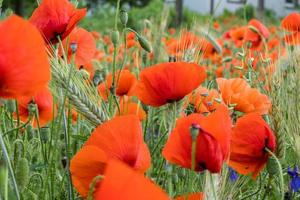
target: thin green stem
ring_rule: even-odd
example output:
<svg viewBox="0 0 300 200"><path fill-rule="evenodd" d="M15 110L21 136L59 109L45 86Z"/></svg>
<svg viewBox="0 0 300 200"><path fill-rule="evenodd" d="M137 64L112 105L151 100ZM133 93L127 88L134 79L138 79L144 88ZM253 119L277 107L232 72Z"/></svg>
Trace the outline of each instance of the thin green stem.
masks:
<svg viewBox="0 0 300 200"><path fill-rule="evenodd" d="M2 149L5 160L8 167L8 169L12 179L13 185L17 199L18 200L20 200L20 196L18 188L14 174L14 173L11 163L8 152L5 145L4 140L2 136L2 133L0 133L0 141L1 149Z"/></svg>
<svg viewBox="0 0 300 200"><path fill-rule="evenodd" d="M280 199L283 200L284 200L284 193L285 195L284 188L284 181L283 176L282 167L279 160L273 152L267 148L265 148L265 149L275 160L278 166L280 186L281 188L281 195Z"/></svg>

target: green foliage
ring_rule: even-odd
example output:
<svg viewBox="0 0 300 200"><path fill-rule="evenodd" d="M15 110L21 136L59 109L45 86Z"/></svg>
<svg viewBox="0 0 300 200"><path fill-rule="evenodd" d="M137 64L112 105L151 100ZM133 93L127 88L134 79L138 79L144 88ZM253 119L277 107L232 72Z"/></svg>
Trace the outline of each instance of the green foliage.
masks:
<svg viewBox="0 0 300 200"><path fill-rule="evenodd" d="M246 6L240 8L236 10L235 14L238 18L245 19L248 21L255 17L255 10L253 6L248 4L244 5Z"/></svg>

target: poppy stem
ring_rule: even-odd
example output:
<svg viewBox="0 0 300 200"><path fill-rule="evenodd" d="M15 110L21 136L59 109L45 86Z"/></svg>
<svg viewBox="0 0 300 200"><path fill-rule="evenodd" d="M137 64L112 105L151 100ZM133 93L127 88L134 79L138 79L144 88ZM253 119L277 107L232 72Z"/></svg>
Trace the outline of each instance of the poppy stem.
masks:
<svg viewBox="0 0 300 200"><path fill-rule="evenodd" d="M265 147L265 151L267 151L275 160L278 166L279 176L281 191L281 198L279 199L284 200L284 193L285 195L284 188L284 182L282 170L282 167L279 160L276 156L270 149L266 148Z"/></svg>
<svg viewBox="0 0 300 200"><path fill-rule="evenodd" d="M87 200L93 200L93 196L95 189L96 185L100 180L104 179L104 176L100 175L96 176L95 176L89 186L89 190L87 198Z"/></svg>
<svg viewBox="0 0 300 200"><path fill-rule="evenodd" d="M18 200L20 200L20 196L18 188L14 174L14 173L10 160L8 152L5 145L4 140L2 136L2 133L0 133L0 144L5 160L8 167L8 169L12 179L13 185L17 199Z"/></svg>

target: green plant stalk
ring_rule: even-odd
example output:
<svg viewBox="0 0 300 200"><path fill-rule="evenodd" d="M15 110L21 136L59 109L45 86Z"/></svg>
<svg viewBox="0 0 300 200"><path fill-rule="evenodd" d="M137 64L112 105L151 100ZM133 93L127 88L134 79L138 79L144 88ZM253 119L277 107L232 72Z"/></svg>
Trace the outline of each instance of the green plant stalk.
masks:
<svg viewBox="0 0 300 200"><path fill-rule="evenodd" d="M1 164L3 165L0 165L0 199L3 198L3 200L8 200L8 170L6 165L5 164Z"/></svg>
<svg viewBox="0 0 300 200"><path fill-rule="evenodd" d="M195 171L196 163L196 147L197 141L198 140L194 139L192 141L192 146L191 151L192 149L191 154L191 170L194 171Z"/></svg>
<svg viewBox="0 0 300 200"><path fill-rule="evenodd" d="M20 196L18 188L14 174L14 173L10 160L8 152L5 145L4 140L2 136L2 133L0 133L0 144L5 160L10 174L12 179L13 185L15 192L15 193L17 200L20 200Z"/></svg>
<svg viewBox="0 0 300 200"><path fill-rule="evenodd" d="M64 130L64 136L66 153L67 159L66 163L67 163L66 167L68 179L68 196L70 200L72 200L74 199L74 195L72 183L71 174L69 169L70 163L69 146L68 129L68 123L66 118L66 114L67 113L63 112L63 116Z"/></svg>
<svg viewBox="0 0 300 200"><path fill-rule="evenodd" d="M284 200L284 193L285 195L284 188L284 181L283 176L282 167L279 160L273 152L267 148L265 148L265 149L275 160L278 166L280 186L281 188L281 195L280 199L283 200Z"/></svg>

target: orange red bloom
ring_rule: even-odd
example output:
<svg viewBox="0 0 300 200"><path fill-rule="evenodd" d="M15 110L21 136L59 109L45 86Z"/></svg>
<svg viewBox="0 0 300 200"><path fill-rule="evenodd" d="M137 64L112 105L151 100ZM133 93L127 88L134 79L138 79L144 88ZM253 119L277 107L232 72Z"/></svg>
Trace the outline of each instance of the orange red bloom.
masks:
<svg viewBox="0 0 300 200"><path fill-rule="evenodd" d="M119 96L130 95L131 90L135 85L137 81L135 75L128 70L126 69L119 71L116 72L115 77L115 84L116 94ZM111 87L112 87L113 77L112 73L108 74L105 81L98 86L98 90L100 94L103 99L107 100Z"/></svg>
<svg viewBox="0 0 300 200"><path fill-rule="evenodd" d="M206 117L199 114L192 114L186 117L179 118L176 123L176 126L173 130L164 148L162 153L165 159L174 164L180 165L182 167L191 169L192 153L192 137L190 131L191 127L197 126L199 131L196 141L196 151L195 164L196 162L195 170L198 171L208 170L213 173L217 173L220 172L223 162L227 160L229 155L229 150L231 130L231 120L228 109L224 105L220 105L215 112Z"/></svg>
<svg viewBox="0 0 300 200"><path fill-rule="evenodd" d="M217 78L216 80L224 102L228 105L230 105L234 106L234 109L245 113L256 112L262 115L267 114L271 106L271 103L267 95L260 93L258 89L251 88L249 84L243 79L239 78L226 79L224 78Z"/></svg>
<svg viewBox="0 0 300 200"><path fill-rule="evenodd" d="M239 173L244 175L251 174L254 179L264 167L268 159L269 155L264 148L267 148L271 151L275 151L276 144L274 135L272 131L267 124L259 114L255 113L251 113L245 115L238 119L232 133L231 147L230 160L229 165L235 170Z"/></svg>
<svg viewBox="0 0 300 200"><path fill-rule="evenodd" d="M204 193L200 192L198 193L191 193L189 194L176 197L175 200L203 200L204 198Z"/></svg>
<svg viewBox="0 0 300 200"><path fill-rule="evenodd" d="M86 14L86 9L76 9L70 1L66 0L42 0L39 6L34 11L32 15L29 20L33 24L41 31L44 37L46 42L57 43L58 41L58 36L62 40L67 37L76 25Z"/></svg>
<svg viewBox="0 0 300 200"><path fill-rule="evenodd" d="M120 100L120 105L119 103L120 109L120 113L117 111L116 115L126 115L130 114L137 115L139 119L139 120L143 121L142 120L146 119L147 115L140 104L133 101L132 98L125 96L123 96Z"/></svg>
<svg viewBox="0 0 300 200"><path fill-rule="evenodd" d="M143 140L142 130L140 122L136 115L128 115L124 116L119 116L98 126L79 152L75 155L71 161L70 169L74 186L83 197L87 195L90 183L94 177L100 174L103 174L103 170L105 165L109 159L116 159L123 162L137 171L144 172L150 167L150 154L147 146Z"/></svg>
<svg viewBox="0 0 300 200"><path fill-rule="evenodd" d="M300 15L298 12L294 12L288 15L282 20L281 25L284 29L291 32L291 34L285 36L285 40L287 44L299 44L300 42Z"/></svg>
<svg viewBox="0 0 300 200"><path fill-rule="evenodd" d="M96 51L96 45L95 40L92 34L84 29L82 28L75 28L70 34L68 38L63 41L63 47L65 52L68 57L68 62L71 62L74 57L75 65L80 66L87 64L94 58ZM61 53L63 56L62 52Z"/></svg>
<svg viewBox="0 0 300 200"><path fill-rule="evenodd" d="M203 83L206 77L206 73L204 67L199 66L193 63L177 62L170 62L154 65L143 69L140 75L140 79L137 84L134 90L134 93L144 104L149 105L156 107L161 106L165 104L180 100L195 89L202 83Z"/></svg>
<svg viewBox="0 0 300 200"><path fill-rule="evenodd" d="M137 199L146 200L169 200L169 198L165 192L141 174L134 171L127 166L120 162L115 160L111 160L108 164L107 168L105 171L104 177L100 187L96 191L94 197L95 200L109 199L110 200L120 200L118 199L127 200L133 200Z"/></svg>
<svg viewBox="0 0 300 200"><path fill-rule="evenodd" d="M30 96L43 89L47 84L50 79L50 67L44 45L44 41L39 32L32 24L15 15L12 15L5 20L0 22L0 97L5 98L14 98L22 96Z"/></svg>
<svg viewBox="0 0 300 200"><path fill-rule="evenodd" d="M53 101L53 97L51 93L48 89L44 89L36 94L34 97L20 97L18 100L18 104L19 116L22 121L26 122L28 119L30 112L29 114L28 106L31 102L32 103L36 104L38 110L39 124L42 128L44 126L53 119L56 113L56 108ZM38 121L34 120L33 126L37 128L37 122Z"/></svg>

